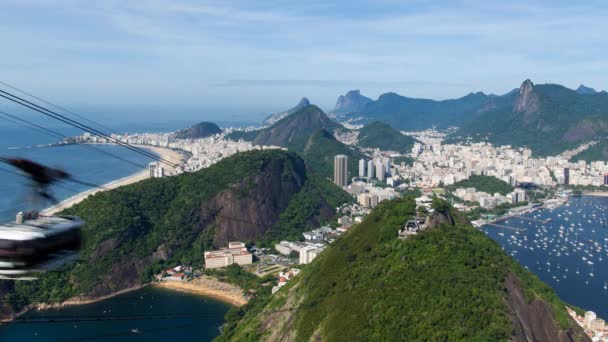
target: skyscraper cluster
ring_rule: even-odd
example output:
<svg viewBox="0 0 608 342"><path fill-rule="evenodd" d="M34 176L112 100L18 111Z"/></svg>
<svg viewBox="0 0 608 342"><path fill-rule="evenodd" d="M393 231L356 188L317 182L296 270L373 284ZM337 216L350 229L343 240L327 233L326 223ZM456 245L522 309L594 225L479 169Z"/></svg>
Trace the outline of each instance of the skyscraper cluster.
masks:
<svg viewBox="0 0 608 342"><path fill-rule="evenodd" d="M375 158L370 160L362 159L359 160L359 170L358 174L360 178L366 178L371 179L375 178L381 181L385 181L387 176L390 175L391 163L390 159L386 158Z"/></svg>

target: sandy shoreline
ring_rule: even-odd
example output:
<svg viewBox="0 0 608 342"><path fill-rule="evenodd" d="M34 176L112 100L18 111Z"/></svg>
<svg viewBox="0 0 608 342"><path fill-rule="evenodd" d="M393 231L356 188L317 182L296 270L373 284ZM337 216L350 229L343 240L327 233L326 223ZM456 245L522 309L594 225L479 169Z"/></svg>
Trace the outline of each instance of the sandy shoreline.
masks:
<svg viewBox="0 0 608 342"><path fill-rule="evenodd" d="M61 211L81 202L91 195L104 191L115 189L127 185L139 182L140 181L149 178L149 170L143 170L123 178L109 182L103 185L103 188L96 188L85 191L68 198L55 205L43 210L40 214L47 215L53 215ZM182 162L185 157L180 153L171 149L144 145L132 145L142 148L148 149L158 155L162 158L173 163L178 164Z"/></svg>
<svg viewBox="0 0 608 342"><path fill-rule="evenodd" d="M243 290L237 286L219 281L214 278L206 276L201 277L190 281L163 281L159 283L153 283L153 286L166 289L194 294L212 298L229 304L238 307L245 305L248 301L246 297L243 294Z"/></svg>
<svg viewBox="0 0 608 342"><path fill-rule="evenodd" d="M584 192L583 195L591 196L602 197L608 197L608 192L606 191L599 191L595 192Z"/></svg>

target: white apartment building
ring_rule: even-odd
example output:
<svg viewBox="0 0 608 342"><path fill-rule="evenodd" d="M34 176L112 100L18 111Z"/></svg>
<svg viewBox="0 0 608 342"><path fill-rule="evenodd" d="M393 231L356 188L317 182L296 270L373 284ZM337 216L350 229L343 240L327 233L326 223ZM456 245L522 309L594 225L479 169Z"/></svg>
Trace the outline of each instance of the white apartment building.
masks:
<svg viewBox="0 0 608 342"><path fill-rule="evenodd" d="M253 260L252 254L249 253L244 243L240 242L230 242L229 247L214 251L205 251L204 255L205 259L205 268L210 269L225 267L235 263L241 265L245 265L252 264Z"/></svg>

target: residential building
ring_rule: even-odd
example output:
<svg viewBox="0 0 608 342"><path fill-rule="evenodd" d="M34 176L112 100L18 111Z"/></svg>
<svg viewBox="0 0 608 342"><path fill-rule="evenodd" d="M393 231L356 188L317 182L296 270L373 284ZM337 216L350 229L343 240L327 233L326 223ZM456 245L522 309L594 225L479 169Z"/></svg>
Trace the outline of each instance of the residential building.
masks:
<svg viewBox="0 0 608 342"><path fill-rule="evenodd" d="M365 159L361 159L359 160L358 169L358 174L360 178L366 177L367 173L366 172L366 168L367 164Z"/></svg>
<svg viewBox="0 0 608 342"><path fill-rule="evenodd" d="M300 250L300 256L299 258L300 264L307 264L313 261L323 250L323 248L309 246L306 247Z"/></svg>
<svg viewBox="0 0 608 342"><path fill-rule="evenodd" d="M348 157L345 155L336 155L334 158L334 183L341 187L346 187L348 184Z"/></svg>
<svg viewBox="0 0 608 342"><path fill-rule="evenodd" d="M253 256L247 249L244 243L240 242L230 242L229 247L214 251L204 251L205 264L205 268L209 269L225 267L235 263L241 265L245 265L252 264L253 260Z"/></svg>

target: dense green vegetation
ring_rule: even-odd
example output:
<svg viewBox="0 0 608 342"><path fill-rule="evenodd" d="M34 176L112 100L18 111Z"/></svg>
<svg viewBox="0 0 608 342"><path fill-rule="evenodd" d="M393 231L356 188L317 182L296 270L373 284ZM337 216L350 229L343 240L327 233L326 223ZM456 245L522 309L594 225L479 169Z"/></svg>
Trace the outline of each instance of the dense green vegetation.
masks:
<svg viewBox="0 0 608 342"><path fill-rule="evenodd" d="M278 221L266 231L265 235L258 240L260 246L265 247L271 247L282 240L297 241L302 239L303 228L308 227L317 227L322 224L327 224L329 220L319 220L315 218L326 216L330 218L334 214L327 212L323 216L321 212L324 203L329 204L331 208L335 208L344 203L352 203L354 200L351 196L332 183L319 177L312 175L306 184L298 194L296 194L287 207L280 216Z"/></svg>
<svg viewBox="0 0 608 342"><path fill-rule="evenodd" d="M567 149L578 147L581 143L600 137L605 137L608 133L608 94L583 95L565 87L553 84L533 85L529 98L533 98L524 110L517 110L514 105L518 100L518 92L509 95L493 99L492 106L460 129L447 139L447 143L469 138L475 141L488 141L496 145L504 145L525 146L531 148L535 155L556 155Z"/></svg>
<svg viewBox="0 0 608 342"><path fill-rule="evenodd" d="M457 182L447 187L448 190L453 191L458 188L465 188L474 187L478 191L482 191L490 194L499 193L505 195L510 192L512 192L514 188L511 185L504 181L492 176L476 175L471 175L468 179Z"/></svg>
<svg viewBox="0 0 608 342"><path fill-rule="evenodd" d="M247 141L253 141L256 137L259 134L260 130L249 130L251 131L236 130L226 135L226 138L229 139L236 141L242 140Z"/></svg>
<svg viewBox="0 0 608 342"><path fill-rule="evenodd" d="M358 160L365 157L356 149L348 146L336 140L331 133L325 130L319 130L314 133L307 141L305 145L293 147L297 152L302 155L308 166L315 172L324 177L331 179L333 177L334 155L343 154L348 157L348 164L349 178L357 175L358 171Z"/></svg>
<svg viewBox="0 0 608 342"><path fill-rule="evenodd" d="M477 220L481 218L484 218L489 215L492 216L498 216L506 214L510 209L522 206L528 205L527 201L522 202L514 203L505 203L498 205L493 208L486 208L478 207L466 213L466 217L471 220ZM475 201L474 203L478 205Z"/></svg>
<svg viewBox="0 0 608 342"><path fill-rule="evenodd" d="M33 301L57 302L76 295L106 293L150 279L152 275L166 267L181 264L201 265L203 261L203 251L213 246L218 222L232 219L221 216L214 217L214 211L205 208L209 200L219 193L234 193L240 199L247 199L250 193L260 190L271 203L280 194L270 192L278 189L256 189L256 177L264 175L282 184L302 184L301 189L290 198L287 206L282 212L272 213L279 216L271 227L252 227L250 223L238 221L245 231L254 229L255 239L262 241L270 241L299 236L301 232L315 227L319 221L330 218L335 215L334 207L351 198L330 182L307 172L303 160L294 154L278 150L245 152L225 159L211 167L200 171L169 178L151 179L110 191L96 194L65 212L83 218L86 223L83 232L84 243L81 253L82 262L70 266L63 270L46 274L37 282L18 282L9 285L11 301L18 301L18 306ZM167 258L152 257L163 253ZM238 215L238 220L245 220L246 216ZM265 223L271 218L262 217ZM144 267L144 272L136 270Z"/></svg>
<svg viewBox="0 0 608 342"><path fill-rule="evenodd" d="M561 301L550 288L504 253L498 244L465 223L460 222L453 226L445 224L404 240L397 239L397 230L416 213L412 197L383 203L345 236L339 239L311 264L306 266L301 275L272 297L264 307L240 315L240 324L232 323L219 340L258 340L264 337L289 335L298 340L316 339L353 341L388 340L456 340L493 341L510 339L512 330L510 310L506 303L504 281L507 274L514 273L521 283L528 303L537 298L550 304L561 327L566 328L571 325ZM454 214L448 204L437 199L436 208ZM287 325L277 325L277 322L293 322ZM281 318L275 310L289 316Z"/></svg>
<svg viewBox="0 0 608 342"><path fill-rule="evenodd" d="M400 157L396 157L392 158L392 163L396 165L400 165L404 162L406 166L412 166L414 161L414 158L406 156L398 156Z"/></svg>
<svg viewBox="0 0 608 342"><path fill-rule="evenodd" d="M416 140L414 138L402 134L398 131L394 129L388 124L376 121L365 126L359 130L358 141L359 146L369 148L378 148L381 150L386 150L402 152L410 152Z"/></svg>
<svg viewBox="0 0 608 342"><path fill-rule="evenodd" d="M578 154L577 154L570 159L571 162L577 162L580 160L584 160L588 162L599 161L608 161L608 139L602 139L601 141Z"/></svg>

